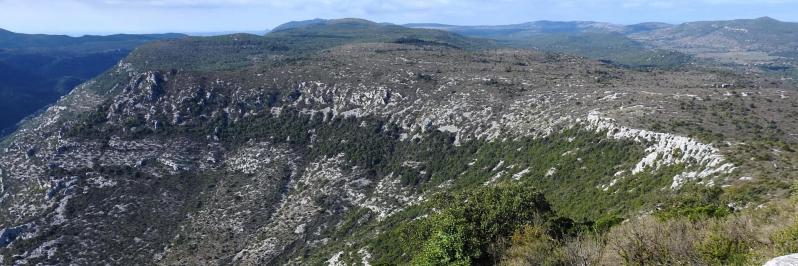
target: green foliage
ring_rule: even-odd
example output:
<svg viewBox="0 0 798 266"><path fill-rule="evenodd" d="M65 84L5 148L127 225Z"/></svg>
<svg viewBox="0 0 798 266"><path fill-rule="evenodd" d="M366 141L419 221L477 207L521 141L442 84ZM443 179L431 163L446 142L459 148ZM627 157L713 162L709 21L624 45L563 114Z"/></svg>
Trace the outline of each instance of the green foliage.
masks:
<svg viewBox="0 0 798 266"><path fill-rule="evenodd" d="M699 242L696 248L698 252L702 257L703 261L712 265L744 265L748 262L750 255L750 244L743 239L739 239L729 235L719 229L716 229L709 232L709 235Z"/></svg>
<svg viewBox="0 0 798 266"><path fill-rule="evenodd" d="M779 252L783 254L795 253L798 252L798 222L794 222L793 224L774 233L770 237L770 238L774 245L775 249Z"/></svg>
<svg viewBox="0 0 798 266"><path fill-rule="evenodd" d="M402 243L398 246L374 246L373 252L383 255L378 258L378 262L390 262L411 261L415 264L425 265L465 264L494 261L499 258L502 248L495 245L499 240L507 238L522 225L530 224L537 219L542 219L551 215L551 208L542 195L533 187L521 184L502 184L495 186L485 186L457 193L439 193L428 203L433 212L405 224L377 238L376 243L399 238ZM384 250L386 248L395 248L401 251Z"/></svg>
<svg viewBox="0 0 798 266"><path fill-rule="evenodd" d="M798 200L798 181L795 181L790 188L790 198L794 200Z"/></svg>
<svg viewBox="0 0 798 266"><path fill-rule="evenodd" d="M666 200L661 207L662 209L654 214L659 218L665 220L676 218L684 217L690 220L695 221L708 218L722 218L732 213L732 209L725 204L721 197L723 190L717 187L693 186L687 185L681 193Z"/></svg>
<svg viewBox="0 0 798 266"><path fill-rule="evenodd" d="M424 242L423 247L419 253L412 259L411 264L416 265L471 265L472 259L480 255L480 250L474 250L473 246L468 246L469 236L467 225L467 221L461 217L455 217L448 214L436 217L434 221L438 223L438 228L435 228L428 240Z"/></svg>
<svg viewBox="0 0 798 266"><path fill-rule="evenodd" d="M784 191L789 189L791 183L787 180L772 178L761 178L750 181L740 185L731 187L724 189L723 200L727 202L762 202L767 196L767 195L773 191Z"/></svg>
<svg viewBox="0 0 798 266"><path fill-rule="evenodd" d="M510 246L503 255L502 264L511 265L559 265L561 261L560 243L546 233L547 229L543 226L537 225L524 225L515 231L510 238Z"/></svg>
<svg viewBox="0 0 798 266"><path fill-rule="evenodd" d="M686 217L691 220L697 220L709 217L715 218L719 217L723 217L730 214L731 212L730 208L716 205L712 204L713 205L691 206L681 206L674 208L668 210L667 212L661 213L660 217L666 219L676 217Z"/></svg>
<svg viewBox="0 0 798 266"><path fill-rule="evenodd" d="M610 228L623 222L625 219L616 215L611 214L607 214L600 217L595 221L594 228L595 231L600 233L608 231Z"/></svg>

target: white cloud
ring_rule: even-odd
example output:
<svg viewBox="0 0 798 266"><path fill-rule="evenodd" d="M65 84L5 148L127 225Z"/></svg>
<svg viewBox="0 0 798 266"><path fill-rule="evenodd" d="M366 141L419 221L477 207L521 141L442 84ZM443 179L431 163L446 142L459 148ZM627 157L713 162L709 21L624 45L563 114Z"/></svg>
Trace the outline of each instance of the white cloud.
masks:
<svg viewBox="0 0 798 266"><path fill-rule="evenodd" d="M356 8L382 7L401 8L431 8L449 5L461 1L441 0L387 0L383 1L373 0L298 0L291 1L281 0L71 0L74 1L99 6L127 6L172 7L226 7L249 6L265 6L281 8L321 7L340 6ZM7 1L18 1L16 0L4 0ZM475 1L465 1L468 2L477 2Z"/></svg>
<svg viewBox="0 0 798 266"><path fill-rule="evenodd" d="M706 5L775 5L798 4L798 0L574 0L548 1L534 0L531 2L547 2L556 3L562 6L578 7L581 6L598 6L611 7L634 8L663 8L686 7Z"/></svg>
<svg viewBox="0 0 798 266"><path fill-rule="evenodd" d="M740 4L779 4L798 3L798 0L567 0L563 1L541 0L522 1L518 0L489 0L485 1L467 0L292 0L173 0L73 0L89 4L117 6L151 6L170 7L215 6L226 6L253 5L283 7L289 6L293 7L309 5L326 6L351 6L355 7L378 6L391 6L417 8L426 8L455 5L459 3L464 3L482 5L489 5L493 3L510 3L514 2L532 4L539 4L555 2L566 3L577 6L584 5L644 6L673 6L689 4L712 4L717 5ZM23 1L27 2L31 0L0 0L0 3L5 2Z"/></svg>

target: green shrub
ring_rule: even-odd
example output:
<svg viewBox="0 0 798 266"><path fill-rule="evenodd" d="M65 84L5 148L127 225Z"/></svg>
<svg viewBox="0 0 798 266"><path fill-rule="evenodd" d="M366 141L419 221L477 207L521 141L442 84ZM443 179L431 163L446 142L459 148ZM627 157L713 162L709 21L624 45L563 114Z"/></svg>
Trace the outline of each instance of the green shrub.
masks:
<svg viewBox="0 0 798 266"><path fill-rule="evenodd" d="M538 225L525 225L514 232L510 240L511 246L505 253L502 259L502 264L507 265L550 265L557 264L560 259L559 243L549 235L548 236L546 227Z"/></svg>
<svg viewBox="0 0 798 266"><path fill-rule="evenodd" d="M794 200L798 200L798 182L794 182L792 186L790 188L790 198Z"/></svg>
<svg viewBox="0 0 798 266"><path fill-rule="evenodd" d="M774 233L770 236L770 240L771 240L775 249L780 253L785 254L794 253L798 252L798 222L796 222L791 225L785 228Z"/></svg>
<svg viewBox="0 0 798 266"><path fill-rule="evenodd" d="M523 226L545 218L551 215L551 208L542 195L533 187L516 183L517 184L501 184L494 186L483 186L456 193L441 193L432 198L428 204L432 213L404 224L380 237L389 241L398 237L402 239L401 247L375 246L374 254L384 254L379 260L388 263L394 263L408 260L417 265L456 265L492 263L500 259L504 246L500 244ZM402 251L393 250L380 250L384 248L398 248ZM401 254L410 254L409 259Z"/></svg>
<svg viewBox="0 0 798 266"><path fill-rule="evenodd" d="M720 188L714 187L709 188L705 187L692 187L688 186L683 189L682 193L667 200L663 205L663 209L656 213L657 217L663 220L667 220L671 219L684 217L692 221L696 221L711 218L722 218L732 213L732 209L729 207L720 199L723 192Z"/></svg>
<svg viewBox="0 0 798 266"><path fill-rule="evenodd" d="M475 248L467 243L472 233L469 229L465 219L447 215L443 215L436 218L439 223L440 228L434 231L430 237L424 244L423 249L413 258L412 265L471 265L471 259L480 256L480 250Z"/></svg>
<svg viewBox="0 0 798 266"><path fill-rule="evenodd" d="M601 233L602 232L606 232L612 227L619 224L624 221L624 220L625 219L618 216L609 214L607 215L601 216L600 218L596 220L593 229L597 232Z"/></svg>
<svg viewBox="0 0 798 266"><path fill-rule="evenodd" d="M697 249L702 258L703 261L713 265L743 265L748 261L750 245L746 242L731 238L725 234L717 231L712 231L704 240L699 243Z"/></svg>

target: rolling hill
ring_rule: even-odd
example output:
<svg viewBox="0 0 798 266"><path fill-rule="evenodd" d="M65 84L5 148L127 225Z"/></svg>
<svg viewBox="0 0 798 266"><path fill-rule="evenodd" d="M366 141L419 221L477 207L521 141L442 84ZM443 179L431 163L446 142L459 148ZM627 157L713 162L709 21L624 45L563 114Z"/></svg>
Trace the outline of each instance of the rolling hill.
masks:
<svg viewBox="0 0 798 266"><path fill-rule="evenodd" d="M647 68L651 67L666 68L682 66L691 61L688 55L679 52L656 49L645 44L629 38L625 35L632 32L640 32L667 27L667 24L649 23L627 26L606 23L585 21L564 22L546 21L537 21L519 24L498 26L457 26L437 24L408 24L407 27L438 29L449 31L468 36L493 39L505 46L528 49L537 49L542 51L575 54L609 62L619 65L636 68Z"/></svg>
<svg viewBox="0 0 798 266"><path fill-rule="evenodd" d="M685 53L701 59L708 60L708 63L745 72L769 75L793 81L798 80L798 33L798 23L780 21L767 17L753 19L744 19L724 21L713 21L691 22L644 32L634 33L627 35L631 38L652 47Z"/></svg>
<svg viewBox="0 0 798 266"><path fill-rule="evenodd" d="M629 35L633 38L659 47L689 51L693 53L711 53L759 51L774 55L794 52L798 46L798 23L784 22L767 17L725 21L691 22L669 27L637 33Z"/></svg>

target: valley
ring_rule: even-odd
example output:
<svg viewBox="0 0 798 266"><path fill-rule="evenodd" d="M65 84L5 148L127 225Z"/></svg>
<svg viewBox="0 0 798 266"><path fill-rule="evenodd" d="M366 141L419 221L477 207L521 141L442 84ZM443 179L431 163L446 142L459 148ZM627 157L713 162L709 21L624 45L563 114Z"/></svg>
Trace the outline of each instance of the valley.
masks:
<svg viewBox="0 0 798 266"><path fill-rule="evenodd" d="M798 252L796 209L798 173L798 92L794 83L771 72L741 72L744 62L733 66L677 64L623 64L579 52L600 50L589 48L535 49L522 45L508 45L508 39L467 34L465 30L418 29L354 19L289 23L264 36L246 34L172 39L143 44L99 76L81 84L38 115L28 119L0 143L0 225L0 264L317 265L484 265L760 264L774 257ZM651 54L665 54L695 62L693 50L648 46L643 37L623 37L626 46L601 51L639 60ZM639 31L673 30L669 25L638 26ZM627 32L631 30L591 24L577 27ZM570 36L551 45L574 42Z"/></svg>
<svg viewBox="0 0 798 266"><path fill-rule="evenodd" d="M5 135L13 131L19 121L34 114L69 92L75 87L106 71L122 59L137 46L150 41L179 38L184 35L177 34L128 35L72 37L60 35L41 35L16 33L0 29L0 98L0 135Z"/></svg>

